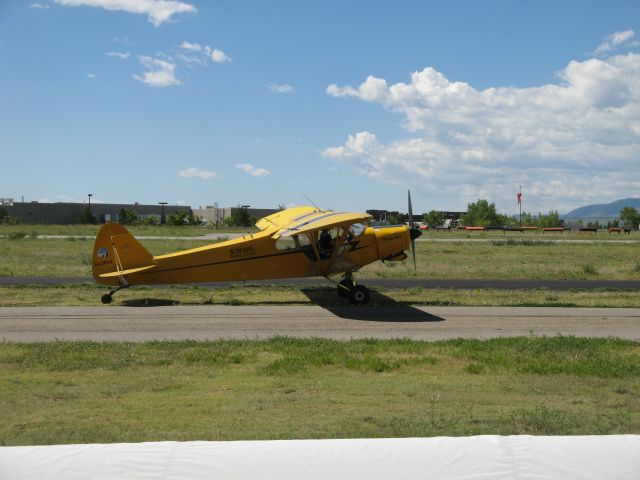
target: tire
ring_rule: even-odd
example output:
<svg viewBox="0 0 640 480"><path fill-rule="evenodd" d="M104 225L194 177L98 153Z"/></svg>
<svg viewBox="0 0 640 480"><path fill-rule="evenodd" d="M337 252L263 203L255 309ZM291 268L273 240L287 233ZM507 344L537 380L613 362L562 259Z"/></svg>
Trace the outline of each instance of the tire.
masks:
<svg viewBox="0 0 640 480"><path fill-rule="evenodd" d="M355 285L351 290L349 294L349 298L352 304L357 305L363 305L369 302L370 294L368 289L362 285Z"/></svg>
<svg viewBox="0 0 640 480"><path fill-rule="evenodd" d="M337 287L337 292L340 297L345 298L349 297L350 293L350 292L354 287L354 281L345 279L341 281Z"/></svg>
<svg viewBox="0 0 640 480"><path fill-rule="evenodd" d="M103 294L101 298L101 302L104 304L110 304L112 300L112 296L109 294Z"/></svg>

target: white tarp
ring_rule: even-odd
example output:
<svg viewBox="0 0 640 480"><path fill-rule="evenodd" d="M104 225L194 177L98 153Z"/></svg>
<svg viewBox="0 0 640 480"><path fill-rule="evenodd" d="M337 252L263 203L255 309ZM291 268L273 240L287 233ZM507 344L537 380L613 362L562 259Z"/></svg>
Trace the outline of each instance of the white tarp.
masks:
<svg viewBox="0 0 640 480"><path fill-rule="evenodd" d="M640 479L640 435L545 437L541 436L496 436L376 439L253 441L217 442L174 442L8 447L0 447L0 479L66 479L261 479L287 480L340 479L392 480L411 479L505 479L530 480L545 479L592 479L596 480Z"/></svg>

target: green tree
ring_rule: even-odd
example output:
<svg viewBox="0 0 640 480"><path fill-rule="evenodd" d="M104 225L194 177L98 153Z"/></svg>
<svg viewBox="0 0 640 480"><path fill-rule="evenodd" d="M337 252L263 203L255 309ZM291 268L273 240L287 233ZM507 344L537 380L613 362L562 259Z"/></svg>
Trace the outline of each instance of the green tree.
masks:
<svg viewBox="0 0 640 480"><path fill-rule="evenodd" d="M159 219L160 218L155 215L149 215L140 221L141 224L146 225L156 225L159 223Z"/></svg>
<svg viewBox="0 0 640 480"><path fill-rule="evenodd" d="M461 222L467 226L479 226L504 225L509 223L509 218L505 215L499 214L497 213L495 204L483 199L479 199L477 202L468 204L467 209L467 213L461 217Z"/></svg>
<svg viewBox="0 0 640 480"><path fill-rule="evenodd" d="M96 224L97 222L96 218L88 206L85 206L79 218L79 223L84 224Z"/></svg>
<svg viewBox="0 0 640 480"><path fill-rule="evenodd" d="M170 225L176 226L180 226L185 225L187 221L188 213L184 211L174 211L174 213L167 216L166 219L166 223Z"/></svg>
<svg viewBox="0 0 640 480"><path fill-rule="evenodd" d="M8 216L7 210L3 207L0 207L0 223L4 223Z"/></svg>
<svg viewBox="0 0 640 480"><path fill-rule="evenodd" d="M256 217L250 214L247 208L239 207L237 208L232 208L230 217L227 217L224 222L226 226L237 226L248 227L253 225L257 221Z"/></svg>
<svg viewBox="0 0 640 480"><path fill-rule="evenodd" d="M422 222L432 228L443 225L445 219L445 215L441 212L434 210L432 210L423 216Z"/></svg>
<svg viewBox="0 0 640 480"><path fill-rule="evenodd" d="M197 216L192 213L190 213L187 217L187 223L190 225L199 226L204 224L205 222L204 218L201 216Z"/></svg>
<svg viewBox="0 0 640 480"><path fill-rule="evenodd" d="M549 211L547 215L539 213L534 225L545 228L554 227L561 227L565 223L561 220L557 211Z"/></svg>
<svg viewBox="0 0 640 480"><path fill-rule="evenodd" d="M640 213L636 208L632 207L624 207L620 212L619 216L620 220L625 227L633 230L637 230L640 225Z"/></svg>
<svg viewBox="0 0 640 480"><path fill-rule="evenodd" d="M389 225L400 225L404 224L404 219L403 215L399 214L389 213L386 217L386 223Z"/></svg>
<svg viewBox="0 0 640 480"><path fill-rule="evenodd" d="M138 223L138 215L135 211L122 208L118 214L118 218L120 223L126 225L132 225Z"/></svg>

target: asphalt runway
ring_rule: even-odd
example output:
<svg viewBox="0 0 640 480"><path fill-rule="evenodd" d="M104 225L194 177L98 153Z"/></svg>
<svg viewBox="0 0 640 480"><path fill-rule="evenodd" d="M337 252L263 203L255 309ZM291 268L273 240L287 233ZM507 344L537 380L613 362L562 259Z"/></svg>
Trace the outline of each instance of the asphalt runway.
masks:
<svg viewBox="0 0 640 480"><path fill-rule="evenodd" d="M590 337L617 337L640 341L640 310L619 308L441 307L424 307L402 306L379 307L261 306L168 306L146 307L103 306L99 307L0 307L0 340L25 342L63 340L126 341L168 340L262 339L274 336L317 337L343 340L361 338L408 338L422 340L437 340L455 338L472 338L483 339L514 336L544 336L567 335Z"/></svg>
<svg viewBox="0 0 640 480"><path fill-rule="evenodd" d="M358 282L369 287L394 288L409 288L418 287L432 289L484 289L488 288L512 290L517 289L533 289L544 288L552 290L587 289L640 290L640 280L491 280L425 279L417 278L389 279L375 278L371 279L359 279ZM92 277L0 277L0 286L35 285L95 284ZM315 277L311 278L298 278L279 280L247 281L244 285L286 285L299 287L333 285L332 283L323 278ZM196 283L198 287L220 288L243 284L241 282ZM163 288L167 285L156 285L151 287Z"/></svg>

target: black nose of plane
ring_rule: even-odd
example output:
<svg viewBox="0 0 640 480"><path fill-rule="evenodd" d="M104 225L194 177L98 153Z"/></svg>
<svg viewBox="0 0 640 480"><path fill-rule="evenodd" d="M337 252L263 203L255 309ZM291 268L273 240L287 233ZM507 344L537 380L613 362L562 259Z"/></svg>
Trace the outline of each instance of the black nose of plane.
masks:
<svg viewBox="0 0 640 480"><path fill-rule="evenodd" d="M410 228L409 232L411 240L415 240L416 239L422 235L422 231L417 228L413 227L414 228Z"/></svg>

